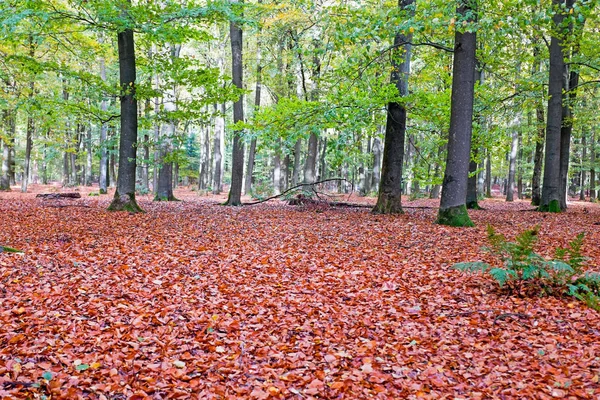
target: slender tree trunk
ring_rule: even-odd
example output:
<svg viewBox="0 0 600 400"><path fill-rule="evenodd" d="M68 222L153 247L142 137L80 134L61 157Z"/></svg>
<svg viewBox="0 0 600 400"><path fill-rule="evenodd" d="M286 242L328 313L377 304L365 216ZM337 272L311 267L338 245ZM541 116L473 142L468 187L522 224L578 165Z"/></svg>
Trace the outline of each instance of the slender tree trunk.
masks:
<svg viewBox="0 0 600 400"><path fill-rule="evenodd" d="M92 184L93 173L92 169L93 161L92 156L93 158L92 149L92 125L87 126L86 137L86 165L85 186L91 186Z"/></svg>
<svg viewBox="0 0 600 400"><path fill-rule="evenodd" d="M550 48L549 87L549 93L547 116L544 172L541 203L539 208L541 211L560 212L562 200L561 185L561 136L563 85L563 74L565 68L563 42L561 35L554 33L551 38ZM563 11L557 11L553 17L554 28L560 31L565 17ZM553 5L560 10L561 0L552 0Z"/></svg>
<svg viewBox="0 0 600 400"><path fill-rule="evenodd" d="M213 152L213 158L214 162L213 169L214 173L213 178L213 194L220 194L222 189L222 149L221 147L222 137L224 133L224 121L223 116L216 114L215 117L215 127L214 131ZM217 113L218 105L214 104L215 113Z"/></svg>
<svg viewBox="0 0 600 400"><path fill-rule="evenodd" d="M0 191L11 191L10 182L10 135L14 132L12 132L12 116L8 110L3 110L3 124L6 130L5 131L6 134L1 137L3 145L2 169L2 173L0 177Z"/></svg>
<svg viewBox="0 0 600 400"><path fill-rule="evenodd" d="M538 207L541 203L541 177L543 162L545 135L545 127L544 125L545 121L543 105L539 102L536 106L536 130L535 143L534 164L532 180L532 199L531 204Z"/></svg>
<svg viewBox="0 0 600 400"><path fill-rule="evenodd" d="M403 212L401 202L403 165L407 114L406 105L400 102L389 102L387 106L385 141L383 152L382 168L377 203L371 212L379 214L395 214ZM412 41L412 35L404 31L398 31L395 36L394 41L395 49L392 61L392 71L390 80L396 87L400 96L405 98L408 94L408 83L410 71L411 49L410 44L401 45ZM414 0L398 0L398 7L409 15L413 14L413 7Z"/></svg>
<svg viewBox="0 0 600 400"><path fill-rule="evenodd" d="M319 174L318 181L323 180L327 178L327 166L326 162L327 144L327 138L325 137L322 141L322 149L320 153L319 170Z"/></svg>
<svg viewBox="0 0 600 400"><path fill-rule="evenodd" d="M477 153L478 153L477 149L473 149L473 157L469 163L469 173L467 185L466 204L467 209L480 209L480 206L478 204L477 179L477 172L478 166L476 161Z"/></svg>
<svg viewBox="0 0 600 400"><path fill-rule="evenodd" d="M169 115L169 121L166 125L163 134L160 147L160 160L158 172L158 179L154 201L176 201L173 190L177 185L178 180L177 168L171 157L173 153L173 141L176 131L176 124L172 115L177 109L176 103L177 95L177 89L174 84L171 92L164 102L164 109ZM181 44L170 46L171 54L171 58L173 61L179 58Z"/></svg>
<svg viewBox="0 0 600 400"><path fill-rule="evenodd" d="M510 202L514 201L515 181L518 150L518 127L520 124L520 122L518 115L515 120L512 125L513 125L511 140L511 147L509 155L509 168L507 188L506 201Z"/></svg>
<svg viewBox="0 0 600 400"><path fill-rule="evenodd" d="M450 124L447 159L437 223L452 226L474 226L466 210L466 195L471 143L474 94L474 81L476 65L476 33L467 31L463 32L456 31L455 36ZM467 0L461 0L457 13L474 21L477 10L475 1Z"/></svg>
<svg viewBox="0 0 600 400"><path fill-rule="evenodd" d="M596 139L595 130L592 126L590 149L590 192L589 197L590 195L590 201L593 202L596 200L596 175L595 171L596 157L596 142L595 144Z"/></svg>
<svg viewBox="0 0 600 400"><path fill-rule="evenodd" d="M119 162L117 184L115 195L108 209L114 211L119 211L123 210L135 213L144 211L138 205L135 198L136 153L138 128L137 113L137 100L135 95L136 87L136 70L133 29L126 29L118 34L118 48L121 92L120 96L121 122L121 131L119 145ZM131 0L127 0L126 7L130 5Z"/></svg>
<svg viewBox="0 0 600 400"><path fill-rule="evenodd" d="M382 150L382 145L380 137L375 137L373 143L372 152L373 150L373 163L372 180L372 184L371 184L373 188L379 188L380 184L381 176ZM381 129L385 129L383 126Z"/></svg>
<svg viewBox="0 0 600 400"><path fill-rule="evenodd" d="M244 193L248 194L252 192L253 175L257 142L256 136L252 137L248 153L248 157L245 180L245 188ZM262 44L259 38L257 41L257 60L256 81L255 92L254 113L258 112L261 104L262 75L261 54L261 48Z"/></svg>
<svg viewBox="0 0 600 400"><path fill-rule="evenodd" d="M580 192L579 201L585 201L586 197L585 185L586 181L586 175L584 166L587 160L587 151L586 134L582 133L581 143L582 147L581 167L580 170Z"/></svg>
<svg viewBox="0 0 600 400"><path fill-rule="evenodd" d="M276 149L274 154L273 157L273 163L274 167L273 174L273 182L274 190L275 194L279 194L281 191L281 158L279 153L279 149Z"/></svg>
<svg viewBox="0 0 600 400"><path fill-rule="evenodd" d="M294 160L292 180L292 186L296 185L300 182L299 173L300 175L301 153L302 145L302 141L300 138L296 140L294 148Z"/></svg>
<svg viewBox="0 0 600 400"><path fill-rule="evenodd" d="M232 163L232 173L231 185L228 198L226 205L235 206L241 205L241 196L243 181L244 157L244 145L242 135L243 131L235 130L233 136ZM230 22L230 35L232 55L232 77L234 86L243 90L243 79L242 30L240 26L233 22ZM244 121L244 112L243 105L244 97L242 93L239 98L233 105L233 119L235 123ZM234 5L239 3L239 0L230 0Z"/></svg>
<svg viewBox="0 0 600 400"><path fill-rule="evenodd" d="M29 112L27 120L26 140L26 144L23 176L21 184L21 192L27 192L31 159L31 155L33 144L33 137L35 129L35 125L33 115ZM34 82L30 82L30 89L31 91L29 97L31 101L33 99L35 87L34 86Z"/></svg>

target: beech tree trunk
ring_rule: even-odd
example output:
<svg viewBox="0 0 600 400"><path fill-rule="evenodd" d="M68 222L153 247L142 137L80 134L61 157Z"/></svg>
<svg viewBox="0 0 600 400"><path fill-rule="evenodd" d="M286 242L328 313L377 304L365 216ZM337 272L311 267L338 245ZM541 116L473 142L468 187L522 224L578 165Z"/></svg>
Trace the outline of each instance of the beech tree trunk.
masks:
<svg viewBox="0 0 600 400"><path fill-rule="evenodd" d="M586 175L584 165L587 160L587 151L586 136L584 132L581 139L582 151L581 165L580 174L581 174L580 179L580 193L579 200L584 202L586 198L585 187Z"/></svg>
<svg viewBox="0 0 600 400"><path fill-rule="evenodd" d="M2 137L3 150L2 165L2 169L0 177L0 191L11 191L10 184L10 141L9 136L12 130L12 117L8 110L3 110L3 123L6 128L6 135Z"/></svg>
<svg viewBox="0 0 600 400"><path fill-rule="evenodd" d="M31 155L33 144L33 136L35 127L34 119L30 111L27 119L26 142L25 156L24 165L24 170L21 185L21 192L27 192L28 186L29 175L31 160ZM30 95L30 101L33 97L34 87L34 82L31 82L30 87L31 92Z"/></svg>
<svg viewBox="0 0 600 400"><path fill-rule="evenodd" d="M450 123L447 158L437 223L452 226L474 226L466 210L466 195L471 143L474 94L474 82L476 63L476 33L467 31L461 32L456 30L455 37ZM461 16L474 21L477 10L476 1L466 0L461 0L457 13Z"/></svg>
<svg viewBox="0 0 600 400"><path fill-rule="evenodd" d="M248 156L244 189L244 193L248 194L252 192L253 175L257 142L256 137L252 137L248 153ZM257 42L257 60L256 81L255 92L254 113L258 112L261 104L262 75L261 54L261 47L262 45L260 39Z"/></svg>
<svg viewBox="0 0 600 400"><path fill-rule="evenodd" d="M300 176L301 153L302 145L302 141L300 138L296 140L294 148L294 160L292 180L291 184L294 186L301 182L300 181L299 174Z"/></svg>
<svg viewBox="0 0 600 400"><path fill-rule="evenodd" d="M516 173L516 169L518 150L518 126L520 123L518 116L514 122L513 120L513 126L511 139L511 147L509 155L509 168L506 201L509 202L514 201L515 181Z"/></svg>
<svg viewBox="0 0 600 400"><path fill-rule="evenodd" d="M100 130L100 144L99 189L99 194L106 194L108 186L108 177L109 169L108 165L109 159L109 155L107 142L108 134L108 126L106 122L102 122ZM102 80L106 82L106 67L104 57L99 60L100 66L100 75ZM101 111L106 112L108 108L108 102L106 98L103 98L101 102Z"/></svg>
<svg viewBox="0 0 600 400"><path fill-rule="evenodd" d="M596 175L595 171L596 157L596 142L595 144L596 139L595 130L592 126L592 131L590 147L590 201L592 202L596 200Z"/></svg>
<svg viewBox="0 0 600 400"><path fill-rule="evenodd" d="M120 105L121 113L120 117L121 127L119 146L119 159L117 183L114 197L108 209L112 211L127 211L135 213L144 211L138 205L135 198L136 153L138 132L136 88L136 68L133 30L129 28L118 33L118 46L120 81L121 92L120 97ZM132 0L127 0L126 4L130 5Z"/></svg>
<svg viewBox="0 0 600 400"><path fill-rule="evenodd" d="M387 106L385 141L383 152L382 168L377 203L371 212L379 214L397 214L403 212L401 204L402 182L403 163L405 140L407 112L404 103L390 102ZM395 49L392 61L392 71L390 80L396 87L400 96L404 97L408 95L408 82L410 71L411 46L412 34L401 31L396 33L394 40ZM415 0L399 0L398 7L412 16L412 6Z"/></svg>
<svg viewBox="0 0 600 400"><path fill-rule="evenodd" d="M213 144L213 173L212 190L213 194L220 194L222 190L222 151L221 144L224 133L224 120L222 115L218 114L218 110L219 106L215 103L214 107L215 113L215 124Z"/></svg>
<svg viewBox="0 0 600 400"><path fill-rule="evenodd" d="M541 211L560 212L562 200L561 181L561 128L562 122L563 76L565 68L563 42L561 35L554 34L551 38L549 53L549 87L548 92L549 96L547 112L545 154L544 172L541 203L539 208ZM562 11L557 11L553 17L554 28L560 31L565 17ZM562 0L552 0L553 5L559 10Z"/></svg>
<svg viewBox="0 0 600 400"><path fill-rule="evenodd" d="M233 134L231 185L226 205L235 206L241 205L241 196L243 181L244 157L244 145L242 137L242 131L236 130ZM230 34L232 57L232 77L233 83L238 89L243 89L242 38L242 28L232 21L230 24ZM243 99L244 99L243 93L233 106L233 119L234 123L240 122L244 120ZM234 4L239 3L239 0L230 0Z"/></svg>

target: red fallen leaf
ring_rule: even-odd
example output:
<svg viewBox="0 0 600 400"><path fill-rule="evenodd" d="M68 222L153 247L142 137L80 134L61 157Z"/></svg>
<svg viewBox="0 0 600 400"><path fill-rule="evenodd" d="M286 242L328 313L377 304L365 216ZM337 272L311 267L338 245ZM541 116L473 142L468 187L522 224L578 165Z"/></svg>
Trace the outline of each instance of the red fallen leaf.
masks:
<svg viewBox="0 0 600 400"><path fill-rule="evenodd" d="M26 339L25 335L23 334L18 334L9 339L8 343L11 344L15 344L20 342Z"/></svg>
<svg viewBox="0 0 600 400"><path fill-rule="evenodd" d="M335 356L331 354L328 354L324 356L325 361L329 363L332 363L336 361L337 360Z"/></svg>
<svg viewBox="0 0 600 400"><path fill-rule="evenodd" d="M256 387L258 388L254 388L252 392L250 393L250 397L256 399L263 400L268 399L270 395L266 392L262 390L263 389Z"/></svg>

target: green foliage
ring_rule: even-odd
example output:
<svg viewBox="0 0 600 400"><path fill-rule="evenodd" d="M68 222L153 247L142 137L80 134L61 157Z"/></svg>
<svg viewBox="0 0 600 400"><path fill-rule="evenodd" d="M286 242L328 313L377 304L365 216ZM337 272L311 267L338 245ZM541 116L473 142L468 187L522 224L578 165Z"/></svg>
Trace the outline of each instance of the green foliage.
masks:
<svg viewBox="0 0 600 400"><path fill-rule="evenodd" d="M274 195L274 190L270 182L264 180L260 180L260 181L253 183L251 193L252 197L258 200L262 200Z"/></svg>
<svg viewBox="0 0 600 400"><path fill-rule="evenodd" d="M5 246L0 246L0 253L4 252L13 253L23 253L23 251L11 247Z"/></svg>
<svg viewBox="0 0 600 400"><path fill-rule="evenodd" d="M555 249L555 260L547 260L534 252L534 248L539 236L539 226L534 227L519 234L513 242L508 241L504 235L497 233L492 226L488 225L487 230L490 247L486 249L502 262L502 267L493 267L489 264L481 261L456 263L453 268L460 271L472 273L476 272L489 273L500 286L520 290L525 286L542 289L540 293L554 293L557 287L559 293L566 293L584 302L593 309L600 311L600 273L590 272L583 274L586 258L582 254L582 249L584 233L580 233L569 243L568 247Z"/></svg>

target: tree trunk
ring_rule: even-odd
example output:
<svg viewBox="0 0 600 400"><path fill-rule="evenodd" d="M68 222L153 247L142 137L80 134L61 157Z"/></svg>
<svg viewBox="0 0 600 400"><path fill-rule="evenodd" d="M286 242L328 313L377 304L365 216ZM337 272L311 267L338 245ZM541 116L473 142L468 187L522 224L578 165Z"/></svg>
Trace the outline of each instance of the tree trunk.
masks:
<svg viewBox="0 0 600 400"><path fill-rule="evenodd" d="M401 202L403 162L406 127L407 111L404 103L398 102L390 102L387 106L387 112L385 138L383 153L382 168L377 203L371 212L379 214L395 214L403 212ZM394 40L395 49L392 61L392 71L390 80L396 87L400 96L405 98L408 94L408 83L410 71L411 46L405 43L411 42L412 34L401 31L396 33ZM411 16L414 12L412 6L415 0L398 0L398 7Z"/></svg>
<svg viewBox="0 0 600 400"><path fill-rule="evenodd" d="M596 157L596 145L595 141L596 139L595 130L592 126L592 131L590 147L590 201L593 202L596 200L596 175L595 171Z"/></svg>
<svg viewBox="0 0 600 400"><path fill-rule="evenodd" d="M581 174L580 179L580 193L579 200L584 202L586 198L585 187L586 179L586 175L584 165L587 160L587 151L586 134L582 133L581 143L582 147L582 153L580 173Z"/></svg>
<svg viewBox="0 0 600 400"><path fill-rule="evenodd" d="M467 209L480 209L480 206L478 204L477 179L477 172L478 166L476 161L477 153L477 149L474 149L474 153L472 158L469 163L469 173L467 185L466 204Z"/></svg>
<svg viewBox="0 0 600 400"><path fill-rule="evenodd" d="M476 33L467 31L463 32L456 31L455 36L450 124L447 159L437 223L452 226L474 226L466 210L466 195L471 143L474 94L474 82L476 62ZM457 13L472 21L476 20L476 2L468 0L461 0Z"/></svg>
<svg viewBox="0 0 600 400"><path fill-rule="evenodd" d="M35 128L34 118L30 110L28 114L27 122L26 139L26 144L23 176L21 184L21 192L27 192L31 159L31 154L33 143L33 136ZM30 88L31 92L29 98L32 99L34 95L34 82L30 82Z"/></svg>
<svg viewBox="0 0 600 400"><path fill-rule="evenodd" d="M1 138L3 145L2 169L0 177L0 191L10 191L10 174L9 176L10 168L10 141L9 136L11 133L12 128L11 125L11 116L9 110L3 110L3 124L6 128L6 135L3 135Z"/></svg>
<svg viewBox="0 0 600 400"><path fill-rule="evenodd" d="M138 205L135 198L136 169L137 125L137 100L135 95L136 87L136 70L133 29L126 29L118 34L118 46L120 81L121 92L120 97L120 105L121 113L120 117L121 127L119 146L119 160L117 185L114 197L108 209L112 211L127 211L135 213L144 211ZM131 5L131 0L127 0L126 7Z"/></svg>
<svg viewBox="0 0 600 400"><path fill-rule="evenodd" d="M326 163L327 143L327 139L326 137L322 139L322 149L320 153L319 170L319 176L317 180L323 180L327 178L327 167Z"/></svg>
<svg viewBox="0 0 600 400"><path fill-rule="evenodd" d="M222 151L221 144L224 132L224 120L222 115L218 114L218 106L216 103L214 106L215 113L217 113L215 116L215 124L213 146L213 158L214 162L213 169L214 174L213 177L213 194L217 195L221 193L222 187Z"/></svg>
<svg viewBox="0 0 600 400"><path fill-rule="evenodd" d="M532 179L532 199L531 204L538 207L541 203L541 185L540 187L543 160L545 136L545 127L544 125L545 121L543 104L539 103L536 106L536 120L537 126L535 140L534 167Z"/></svg>
<svg viewBox="0 0 600 400"><path fill-rule="evenodd" d="M515 181L516 171L516 167L518 151L518 127L520 122L517 116L513 122L512 136L510 153L509 154L509 169L507 187L506 201L510 202L514 201Z"/></svg>
<svg viewBox="0 0 600 400"><path fill-rule="evenodd" d="M294 148L294 160L292 180L292 186L296 185L300 182L299 173L300 175L301 153L302 145L302 141L300 138L296 140Z"/></svg>
<svg viewBox="0 0 600 400"><path fill-rule="evenodd" d="M233 134L231 185L226 205L235 206L241 205L241 196L243 181L244 157L244 145L242 137L242 131L236 130ZM230 22L230 34L232 57L232 77L233 83L239 90L243 89L243 74L242 51L242 28L234 22ZM233 103L233 123L244 122L244 114L243 105L244 97L242 93L238 100ZM235 6L240 0L230 0Z"/></svg>
<svg viewBox="0 0 600 400"><path fill-rule="evenodd" d="M248 194L252 192L253 175L257 142L256 137L252 137L248 154L247 167L245 179L245 188L244 193ZM262 74L261 55L261 42L259 38L257 41L257 60L256 81L255 92L254 113L257 113L260 107L261 103Z"/></svg>
<svg viewBox="0 0 600 400"><path fill-rule="evenodd" d="M562 200L561 185L561 134L562 116L563 78L565 68L563 42L561 35L555 33L551 38L549 53L550 64L549 69L549 94L547 114L544 172L541 203L539 207L540 211L560 212ZM555 29L560 31L565 17L564 13L560 10L561 0L552 0L553 5L559 10L553 15L553 24Z"/></svg>
<svg viewBox="0 0 600 400"><path fill-rule="evenodd" d="M278 195L281 191L281 159L279 151L279 145L277 150L276 148L274 155L273 156L273 163L274 167L273 174L273 179L274 193Z"/></svg>
<svg viewBox="0 0 600 400"><path fill-rule="evenodd" d="M87 127L86 144L86 167L85 186L91 186L93 177L92 170L93 161L92 156L93 156L92 151L92 127L91 125Z"/></svg>

